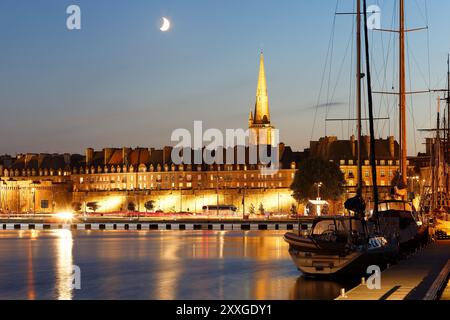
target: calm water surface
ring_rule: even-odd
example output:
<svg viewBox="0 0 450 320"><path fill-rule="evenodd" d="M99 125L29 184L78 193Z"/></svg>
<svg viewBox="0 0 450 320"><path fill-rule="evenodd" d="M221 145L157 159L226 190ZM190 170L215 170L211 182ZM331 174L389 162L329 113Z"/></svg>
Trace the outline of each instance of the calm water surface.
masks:
<svg viewBox="0 0 450 320"><path fill-rule="evenodd" d="M282 238L283 232L275 231L83 231L53 230L43 231L32 230L28 231L0 231L0 299L270 299L332 299L339 295L340 287L352 288L356 283L351 280L341 283L330 281L306 279L301 276L290 259L287 245ZM81 290L71 290L72 265L81 267Z"/></svg>

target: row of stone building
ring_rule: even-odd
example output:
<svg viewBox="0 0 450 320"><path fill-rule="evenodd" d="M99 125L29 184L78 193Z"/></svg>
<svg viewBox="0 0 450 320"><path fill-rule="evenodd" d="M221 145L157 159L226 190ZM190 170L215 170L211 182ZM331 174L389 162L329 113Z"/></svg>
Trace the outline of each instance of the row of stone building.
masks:
<svg viewBox="0 0 450 320"><path fill-rule="evenodd" d="M171 158L172 148L168 147L159 150L142 148L108 148L98 151L88 148L84 155L72 154L20 154L15 157L1 156L0 161L0 210L4 212L50 212L70 210L73 204L95 202L99 203L99 211L122 211L127 210L129 202L133 202L138 210L145 211L144 204L151 199L155 202L155 210L201 212L204 206L220 204L235 205L241 213L252 206L258 208L262 205L269 212L289 212L295 202L291 195L290 187L299 162L308 157L319 157L338 163L346 179L347 192L349 196L355 192L357 180L357 142L353 137L348 140L339 140L335 137L326 137L310 143L310 148L300 152L293 151L290 147L280 144L278 149L279 155L279 169L268 175L260 169L264 166L251 164L175 165ZM390 183L398 167L398 143L391 138L376 140L378 183L384 195L389 192ZM365 143L362 147L364 165L363 170L363 180L368 187L372 184L368 149ZM242 201L249 207L243 208Z"/></svg>

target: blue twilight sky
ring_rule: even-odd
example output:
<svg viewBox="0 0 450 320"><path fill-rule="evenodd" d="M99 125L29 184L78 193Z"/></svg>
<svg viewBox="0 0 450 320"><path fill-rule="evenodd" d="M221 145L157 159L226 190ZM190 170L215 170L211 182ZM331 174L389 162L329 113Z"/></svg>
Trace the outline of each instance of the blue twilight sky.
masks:
<svg viewBox="0 0 450 320"><path fill-rule="evenodd" d="M297 149L307 148L309 140L327 134L346 138L354 132L354 123L325 123L325 118L342 118L354 116L354 44L352 16L335 16L334 11L353 11L354 0L346 0L114 0L0 0L0 153L35 152L82 152L87 147L127 146L158 147L171 144L170 133L177 128L192 129L194 120L203 120L205 128L246 128L248 115L254 104L260 49L264 49L272 122L281 132L281 140ZM408 27L420 27L429 24L429 30L408 35L408 86L415 90L445 86L446 56L450 49L450 0L406 0ZM374 81L374 89L397 89L397 47L394 34L371 32ZM420 150L423 136L413 129L431 126L436 96L427 94L408 99L410 155ZM389 121L377 121L377 133L384 137L397 131L396 98L391 96L375 97L377 115L390 117ZM382 11L382 28L392 28L396 23L395 0L368 0L368 4L378 4ZM69 32L66 27L66 7L74 3L81 7L82 30ZM167 34L159 31L160 20L164 15L172 20L173 27Z"/></svg>

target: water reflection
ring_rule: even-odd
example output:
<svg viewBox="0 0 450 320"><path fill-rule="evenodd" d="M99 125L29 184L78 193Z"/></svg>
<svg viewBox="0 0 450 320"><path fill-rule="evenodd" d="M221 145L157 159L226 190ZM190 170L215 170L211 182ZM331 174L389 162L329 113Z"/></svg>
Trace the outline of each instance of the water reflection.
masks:
<svg viewBox="0 0 450 320"><path fill-rule="evenodd" d="M56 296L58 300L71 300L73 297L73 254L72 256L73 243L72 232L69 230L62 229L64 230L55 230L56 240L55 248L56 268Z"/></svg>
<svg viewBox="0 0 450 320"><path fill-rule="evenodd" d="M35 300L36 298L35 286L34 285L35 283L33 265L33 244L32 246L33 239L36 239L38 235L37 231L33 230L30 235L30 239L28 242L28 248L27 279L27 299L30 300Z"/></svg>
<svg viewBox="0 0 450 320"><path fill-rule="evenodd" d="M0 232L0 298L37 299L197 299L333 299L339 295L340 288L349 288L353 283L304 279L296 269L290 258L287 245L282 238L283 232L278 231L92 231L47 230L38 232L30 231L21 232L13 231ZM72 290L73 264L79 265L82 270L82 290ZM2 283L8 283L8 289L2 288Z"/></svg>
<svg viewBox="0 0 450 320"><path fill-rule="evenodd" d="M339 281L323 279L306 278L301 276L297 278L297 279L289 294L289 299L294 300L330 299L336 298L341 288L345 288L347 290L356 286L358 281L354 280Z"/></svg>
<svg viewBox="0 0 450 320"><path fill-rule="evenodd" d="M180 239L171 235L167 235L167 237L160 237L159 240L160 244L158 264L156 274L158 281L154 289L153 296L160 300L172 300L176 299L176 292L177 284L180 280L180 272L182 269L182 265L179 265L178 262L182 253L179 252L181 244Z"/></svg>

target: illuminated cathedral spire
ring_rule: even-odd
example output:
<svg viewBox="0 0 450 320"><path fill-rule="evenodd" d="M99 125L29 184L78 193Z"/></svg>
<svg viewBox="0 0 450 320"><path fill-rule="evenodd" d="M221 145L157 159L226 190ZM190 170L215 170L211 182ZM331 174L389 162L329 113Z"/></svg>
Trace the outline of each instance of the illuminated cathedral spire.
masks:
<svg viewBox="0 0 450 320"><path fill-rule="evenodd" d="M258 83L256 93L256 101L255 106L254 113L251 120L253 124L270 124L270 117L268 96L265 69L263 52L261 52L260 57L260 66L259 70Z"/></svg>
<svg viewBox="0 0 450 320"><path fill-rule="evenodd" d="M252 143L257 144L271 144L271 138L272 128L270 120L269 101L268 96L267 85L264 61L264 55L261 50L260 59L260 64L257 88L256 93L256 99L254 112L250 114L249 119L249 128L254 130L254 138L252 139Z"/></svg>

